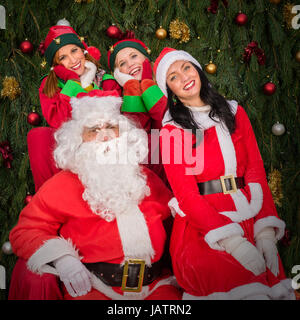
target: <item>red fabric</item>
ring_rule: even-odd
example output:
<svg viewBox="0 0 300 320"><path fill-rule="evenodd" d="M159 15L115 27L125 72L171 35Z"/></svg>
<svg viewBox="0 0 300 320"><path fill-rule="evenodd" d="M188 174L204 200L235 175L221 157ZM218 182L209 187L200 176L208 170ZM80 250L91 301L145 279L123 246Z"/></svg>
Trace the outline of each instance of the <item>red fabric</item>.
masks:
<svg viewBox="0 0 300 320"><path fill-rule="evenodd" d="M170 52L175 51L177 50L172 48L166 47L161 51L161 52L157 59L156 60L154 64L153 69L154 73L156 74L157 69L158 65L163 57Z"/></svg>
<svg viewBox="0 0 300 320"><path fill-rule="evenodd" d="M227 292L234 288L252 283L258 282L271 287L286 278L279 257L280 273L276 278L269 270L263 274L256 276L246 269L230 255L223 251L212 249L205 240L207 233L232 223L231 219L219 213L226 211L236 211L235 205L231 196L220 193L203 196L199 194L197 183L217 179L225 173L224 161L215 126L210 127L204 131L204 138L198 148L204 144L203 154L204 160L203 172L193 175L186 175L186 169L191 167L185 161L176 163L176 155L184 154L183 147L188 135L184 136L183 130L167 123L161 131L161 140L162 152L165 170L172 189L181 210L185 213L185 217L176 216L174 221L170 246L170 252L172 259L174 273L180 285L190 294L200 296L206 296L215 292ZM243 221L239 223L244 231L244 235L250 242L254 244L254 224L258 219L268 216L278 217L267 182L263 164L249 119L242 107L238 106L236 116L236 129L231 138L234 147L237 166L237 176L244 176L246 184L257 181L261 185L263 192L263 204L261 209L255 217ZM175 129L180 133L181 143L169 138L170 133ZM249 202L251 197L249 185L241 190ZM170 141L170 149L167 148L166 141ZM167 156L170 152L170 160L166 163ZM192 155L195 156L195 148Z"/></svg>
<svg viewBox="0 0 300 320"><path fill-rule="evenodd" d="M53 69L56 75L56 76L65 81L70 80L80 80L78 74L73 71L69 69L68 69L62 65L56 65Z"/></svg>
<svg viewBox="0 0 300 320"><path fill-rule="evenodd" d="M55 143L54 136L53 138L54 129L47 127L37 127L39 128L34 128L29 131L27 137L27 142L30 165L34 181L35 187L35 191L37 192L44 182L61 170L56 167L52 154L54 149Z"/></svg>
<svg viewBox="0 0 300 320"><path fill-rule="evenodd" d="M91 212L87 202L83 201L82 196L84 189L77 176L69 172L62 171L47 181L36 194L30 202L22 211L20 215L18 224L12 230L10 234L10 239L14 252L22 258L27 259L47 240L57 237L58 232L66 239L71 238L74 243L83 257L82 262L92 262L105 261L115 263L120 263L123 258L123 251L116 220L109 223L97 215ZM144 215L149 229L149 233L155 253L153 261L157 261L163 253L165 237L165 232L161 221L170 215L170 210L167 204L171 196L171 192L165 187L163 183L151 170L144 168L148 178L148 184L151 191L151 195L145 198L139 206Z"/></svg>
<svg viewBox="0 0 300 320"><path fill-rule="evenodd" d="M45 274L41 276L32 272L28 270L26 265L26 261L20 258L16 262L11 278L8 300L63 300L63 294L60 288L60 284L58 279L55 275L49 274Z"/></svg>

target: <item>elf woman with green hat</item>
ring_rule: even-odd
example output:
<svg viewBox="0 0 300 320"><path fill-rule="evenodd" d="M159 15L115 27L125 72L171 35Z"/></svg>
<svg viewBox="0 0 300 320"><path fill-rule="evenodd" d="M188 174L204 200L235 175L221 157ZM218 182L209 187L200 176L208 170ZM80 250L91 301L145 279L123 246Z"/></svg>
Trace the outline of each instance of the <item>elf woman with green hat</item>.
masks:
<svg viewBox="0 0 300 320"><path fill-rule="evenodd" d="M154 80L153 75L150 54L150 49L141 41L137 39L125 39L115 43L109 50L107 54L108 60L108 65L110 70L114 71L114 77L123 89L123 102L121 110L124 114L138 123L148 133L149 139L149 152L148 167L156 173L165 181L166 181L162 165L158 164L159 160L158 139L155 139L154 131L152 140L150 134L152 129L160 129L163 117L166 110L167 100ZM151 159L155 163L151 164Z"/></svg>
<svg viewBox="0 0 300 320"><path fill-rule="evenodd" d="M86 44L70 26L55 25L51 27L40 49L45 55L47 63L50 67L49 73L42 81L39 91L40 100L42 112L49 126L32 129L28 134L27 140L30 163L36 190L37 191L42 184L53 175L58 172L51 155L51 151L54 145L53 130L58 128L65 121L70 118L72 110L70 103L71 97L76 97L78 93L94 90L118 90L121 95L121 90L118 84L111 75L107 74L101 69L98 61L100 58L100 51L94 47L88 47Z"/></svg>

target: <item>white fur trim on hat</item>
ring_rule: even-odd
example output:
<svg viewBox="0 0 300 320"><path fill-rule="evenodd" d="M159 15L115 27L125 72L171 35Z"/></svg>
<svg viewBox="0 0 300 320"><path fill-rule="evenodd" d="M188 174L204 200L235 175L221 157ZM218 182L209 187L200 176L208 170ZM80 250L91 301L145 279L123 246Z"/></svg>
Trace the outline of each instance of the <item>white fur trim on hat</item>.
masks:
<svg viewBox="0 0 300 320"><path fill-rule="evenodd" d="M201 69L203 69L202 68L198 61L188 53L186 51L180 50L176 50L166 53L165 55L158 64L156 74L156 80L159 87L167 98L168 94L167 96L166 81L166 75L169 68L173 63L179 60L185 60L191 62L196 65Z"/></svg>

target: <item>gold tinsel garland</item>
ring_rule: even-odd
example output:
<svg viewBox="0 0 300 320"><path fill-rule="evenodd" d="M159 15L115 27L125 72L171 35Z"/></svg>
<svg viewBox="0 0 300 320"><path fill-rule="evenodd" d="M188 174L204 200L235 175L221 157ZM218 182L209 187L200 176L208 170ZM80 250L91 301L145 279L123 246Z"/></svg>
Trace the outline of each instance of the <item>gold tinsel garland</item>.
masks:
<svg viewBox="0 0 300 320"><path fill-rule="evenodd" d="M170 38L180 40L180 43L184 42L185 43L189 41L190 39L190 30L188 26L184 22L177 18L171 22L169 26L169 30Z"/></svg>
<svg viewBox="0 0 300 320"><path fill-rule="evenodd" d="M291 29L292 27L292 20L296 14L297 13L292 13L292 9L294 6L295 5L289 2L288 3L284 5L283 10L283 14L285 22L286 22L287 28Z"/></svg>
<svg viewBox="0 0 300 320"><path fill-rule="evenodd" d="M15 77L10 77L6 76L3 80L3 88L1 91L1 97L7 97L11 100L14 100L21 92L21 90L18 82Z"/></svg>
<svg viewBox="0 0 300 320"><path fill-rule="evenodd" d="M272 193L273 199L275 203L278 207L281 207L282 205L281 201L283 197L282 191L281 174L279 170L275 169L269 173L268 180L269 180L268 184L270 189Z"/></svg>

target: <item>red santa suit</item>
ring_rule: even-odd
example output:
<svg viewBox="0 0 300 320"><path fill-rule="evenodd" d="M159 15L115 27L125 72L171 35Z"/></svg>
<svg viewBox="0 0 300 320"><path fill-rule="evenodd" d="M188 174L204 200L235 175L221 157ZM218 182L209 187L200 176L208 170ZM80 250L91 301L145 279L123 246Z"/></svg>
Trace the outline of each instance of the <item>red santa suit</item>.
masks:
<svg viewBox="0 0 300 320"><path fill-rule="evenodd" d="M278 216L267 182L263 163L251 125L246 113L234 100L230 104L236 119L236 131L231 136L223 125L212 120L209 116L210 106L191 108L194 119L203 130L203 139L192 152L192 156L197 160L197 165L191 161L191 157L184 157L187 139L191 138L192 144L196 142L195 136L183 129L172 120L168 111L165 115L160 137L163 162L167 176L175 197L170 201L170 205L176 214L171 237L170 250L174 273L180 286L186 290L184 297L203 299L242 299L261 294L266 295L272 299L292 299L294 295L290 280L286 279L279 255L279 273L277 277L269 270L257 276L245 268L219 245L218 241L235 235L241 235L255 245L255 236L266 227L273 227L276 232L276 238L280 239L284 233L285 224ZM198 183L214 180L229 175L236 177L244 177L245 187L231 194L217 193L201 195L198 188ZM180 139L170 139L172 134ZM178 154L182 155L182 162L178 158Z"/></svg>
<svg viewBox="0 0 300 320"><path fill-rule="evenodd" d="M28 260L27 265L30 270L37 273L56 273L55 268L47 264L64 255L70 254L81 259L82 263L108 262L107 263L121 264L128 253L128 239L133 234L138 234L139 228L147 230L141 237L145 239L137 239L136 247L129 250L153 250L154 254L151 259L152 264L160 260L162 256L166 238L166 234L162 222L171 213L167 203L171 197L170 192L156 175L148 169L144 168L151 194L145 198L139 205L137 215L143 214L143 218L136 219L135 224L126 223L126 217L117 218L109 222L92 212L87 202L82 199L84 188L77 176L69 171L62 171L47 181L36 194L32 200L21 212L18 223L10 234L10 240L15 254L24 259ZM111 287L107 285L94 275L92 275L93 290L84 298L107 299L170 299L180 299L181 295L170 273L157 277L151 284L143 287L140 293L124 293L120 287ZM150 239L148 247L146 239Z"/></svg>

